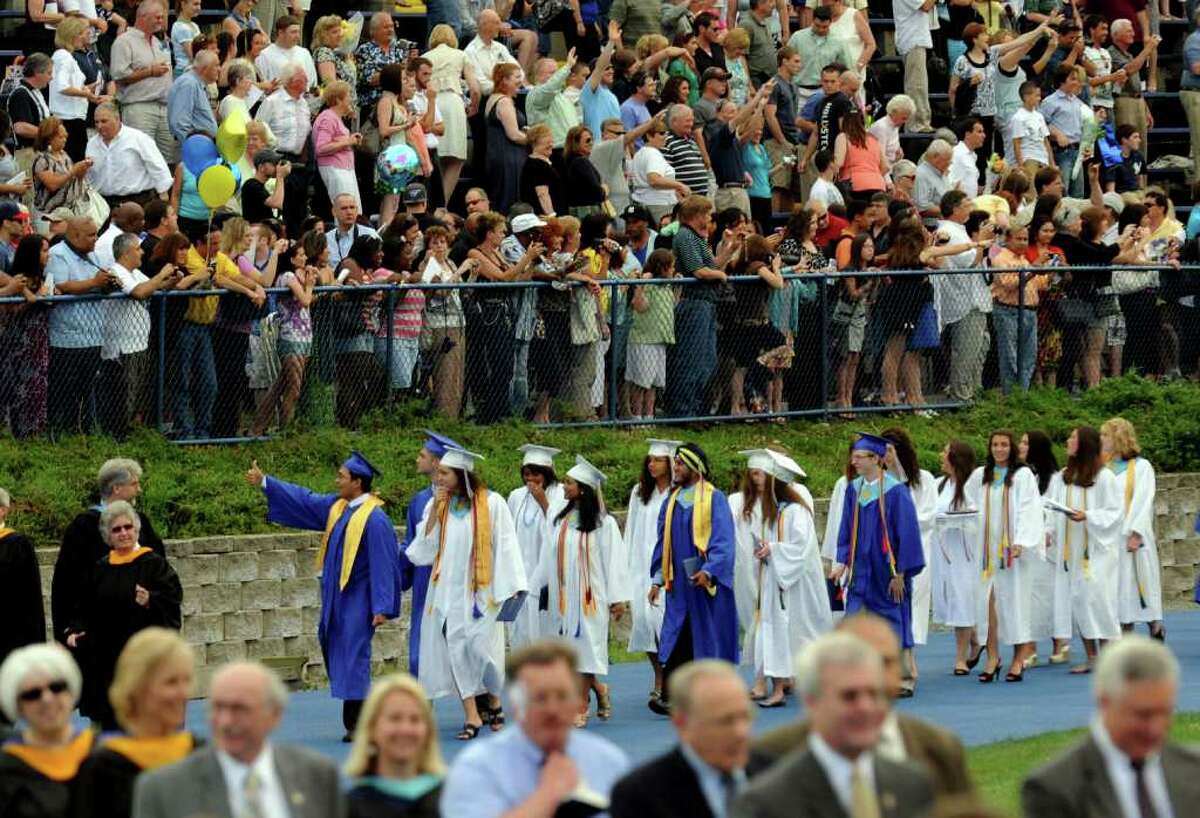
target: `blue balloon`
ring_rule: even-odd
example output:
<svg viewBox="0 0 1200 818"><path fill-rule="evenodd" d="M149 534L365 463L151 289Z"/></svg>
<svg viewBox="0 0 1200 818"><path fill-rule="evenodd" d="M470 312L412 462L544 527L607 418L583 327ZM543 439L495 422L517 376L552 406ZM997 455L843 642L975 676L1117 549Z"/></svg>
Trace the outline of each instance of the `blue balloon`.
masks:
<svg viewBox="0 0 1200 818"><path fill-rule="evenodd" d="M237 164L224 163L230 168L235 181L235 194L240 191L242 184L242 174L240 168Z"/></svg>
<svg viewBox="0 0 1200 818"><path fill-rule="evenodd" d="M215 141L209 136L202 134L193 134L186 139L182 146L182 160L188 171L198 178L205 170L221 161Z"/></svg>
<svg viewBox="0 0 1200 818"><path fill-rule="evenodd" d="M414 149L407 145L393 145L381 152L377 160L376 169L379 189L384 193L401 194L420 169L419 159Z"/></svg>

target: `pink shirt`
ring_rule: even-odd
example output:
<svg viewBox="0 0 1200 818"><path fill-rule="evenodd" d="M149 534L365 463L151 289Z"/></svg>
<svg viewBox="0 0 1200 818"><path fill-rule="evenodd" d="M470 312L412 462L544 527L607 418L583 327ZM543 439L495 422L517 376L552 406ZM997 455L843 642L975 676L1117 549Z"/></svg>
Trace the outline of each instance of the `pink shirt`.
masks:
<svg viewBox="0 0 1200 818"><path fill-rule="evenodd" d="M419 337L422 327L422 316L426 298L424 290L405 286L397 296L393 310L393 322L392 337L403 338L415 339ZM394 274L390 270L380 267L375 270L372 281L381 282ZM376 337L384 338L388 335L385 316L381 316Z"/></svg>
<svg viewBox="0 0 1200 818"><path fill-rule="evenodd" d="M315 148L318 154L317 161L318 165L339 168L354 171L354 162L353 149L348 145L342 149L332 153L321 155L321 148L334 140L343 139L349 136L350 132L338 114L331 109L326 109L317 116L313 128L313 136Z"/></svg>

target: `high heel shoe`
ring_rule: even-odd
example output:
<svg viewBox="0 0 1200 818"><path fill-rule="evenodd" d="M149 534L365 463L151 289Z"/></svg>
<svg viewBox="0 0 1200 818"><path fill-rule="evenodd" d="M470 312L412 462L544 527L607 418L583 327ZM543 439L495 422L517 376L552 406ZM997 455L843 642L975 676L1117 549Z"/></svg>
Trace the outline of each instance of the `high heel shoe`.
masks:
<svg viewBox="0 0 1200 818"><path fill-rule="evenodd" d="M1070 643L1052 653L1049 659L1049 664L1064 664L1069 661L1071 648Z"/></svg>
<svg viewBox="0 0 1200 818"><path fill-rule="evenodd" d="M990 670L986 670L978 675L979 683L991 683L997 678L999 671L999 663L997 666Z"/></svg>
<svg viewBox="0 0 1200 818"><path fill-rule="evenodd" d="M966 661L967 672L970 672L978 664L983 654L987 649L985 645L979 647L974 656Z"/></svg>
<svg viewBox="0 0 1200 818"><path fill-rule="evenodd" d="M961 668L955 667L953 670L953 675L958 676L966 676L970 674L970 668Z"/></svg>
<svg viewBox="0 0 1200 818"><path fill-rule="evenodd" d="M1022 682L1024 673L1024 665L1020 673L1010 672L1006 674L1005 681L1009 683Z"/></svg>

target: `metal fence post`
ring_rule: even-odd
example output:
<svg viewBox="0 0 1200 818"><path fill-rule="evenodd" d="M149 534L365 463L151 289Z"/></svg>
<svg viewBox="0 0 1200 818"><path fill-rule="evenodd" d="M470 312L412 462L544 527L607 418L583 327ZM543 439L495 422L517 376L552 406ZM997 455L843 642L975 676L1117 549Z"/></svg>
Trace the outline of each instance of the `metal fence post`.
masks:
<svg viewBox="0 0 1200 818"><path fill-rule="evenodd" d="M828 399L829 358L831 351L829 345L829 333L827 303L827 278L822 274L818 279L818 294L820 337L820 405L822 422L829 422Z"/></svg>
<svg viewBox="0 0 1200 818"><path fill-rule="evenodd" d="M161 434L165 432L165 414L164 410L165 398L166 340L167 306L167 297L160 293L155 293L153 297L157 300L158 312L158 321L156 345L157 349L157 365L156 377L157 381L156 400L156 425Z"/></svg>
<svg viewBox="0 0 1200 818"><path fill-rule="evenodd" d="M386 313L385 318L386 334L384 378L385 405L390 405L392 396L391 377L391 370L394 352L393 348L394 312L396 285L392 284L388 287L385 297L385 303Z"/></svg>
<svg viewBox="0 0 1200 818"><path fill-rule="evenodd" d="M607 378L608 384L608 418L612 426L617 426L619 419L619 388L616 377L617 369L616 340L618 329L617 317L618 313L616 300L619 296L619 287L614 283L610 285L609 303L609 319L610 323L609 348L609 370Z"/></svg>
<svg viewBox="0 0 1200 818"><path fill-rule="evenodd" d="M1016 329L1016 359L1015 363L1016 375L1016 385L1023 390L1028 386L1022 381L1022 371L1023 355L1025 344L1024 330L1025 310L1025 287L1027 271L1021 270L1018 274L1018 283ZM1003 372L1001 377L1003 385Z"/></svg>

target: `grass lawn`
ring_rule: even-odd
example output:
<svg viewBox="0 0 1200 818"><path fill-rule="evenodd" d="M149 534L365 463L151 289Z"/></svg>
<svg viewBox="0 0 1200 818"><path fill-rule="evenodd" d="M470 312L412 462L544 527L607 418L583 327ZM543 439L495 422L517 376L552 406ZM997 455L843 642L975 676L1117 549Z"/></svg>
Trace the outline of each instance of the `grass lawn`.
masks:
<svg viewBox="0 0 1200 818"><path fill-rule="evenodd" d="M1077 730L1046 733L1025 739L1004 741L968 749L968 760L974 780L984 802L999 810L1006 815L1015 816L1020 814L1020 789L1022 781L1032 771L1045 763L1079 738L1085 731ZM1200 714L1181 714L1176 717L1172 732L1174 740L1185 743L1200 743Z"/></svg>

